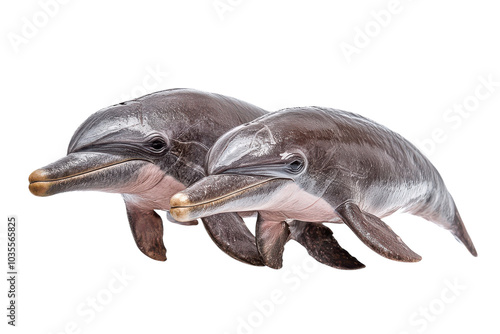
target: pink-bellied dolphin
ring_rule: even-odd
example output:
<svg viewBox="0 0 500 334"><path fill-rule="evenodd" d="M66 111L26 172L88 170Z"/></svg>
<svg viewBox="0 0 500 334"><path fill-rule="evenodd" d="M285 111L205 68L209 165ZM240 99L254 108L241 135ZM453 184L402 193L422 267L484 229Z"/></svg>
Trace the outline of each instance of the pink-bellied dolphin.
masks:
<svg viewBox="0 0 500 334"><path fill-rule="evenodd" d="M206 162L207 176L171 198L171 213L178 221L187 221L201 217L228 212L258 211L256 230L256 243L266 265L275 268L282 267L282 255L285 243L291 238L307 246L309 253L318 260L337 268L358 268L363 267L337 244L334 248L331 233L319 228L323 222L345 223L361 241L377 253L390 259L409 262L419 261L421 257L410 249L381 219L399 210L425 218L449 230L473 255L477 254L452 198L438 172L428 159L411 143L387 128L356 114L328 108L307 107L287 109L268 114L246 124L238 126L222 136L210 149ZM306 239L301 231L309 230ZM322 246L325 239L330 247ZM311 238L316 233L318 238Z"/></svg>
<svg viewBox="0 0 500 334"><path fill-rule="evenodd" d="M217 138L232 128L263 115L266 111L256 106L230 97L188 89L173 89L158 92L105 108L93 114L77 129L68 147L67 156L32 173L29 177L29 190L37 196L47 196L63 192L79 190L95 190L123 194L128 218L136 244L143 253L156 260L166 260L166 251L163 241L163 219L153 210L169 210L172 195L205 176L203 165L206 154ZM203 223L212 239L224 252L243 262L255 265L263 265L252 234L248 229L240 216L233 212L202 218ZM192 225L198 222L191 221L183 224Z"/></svg>

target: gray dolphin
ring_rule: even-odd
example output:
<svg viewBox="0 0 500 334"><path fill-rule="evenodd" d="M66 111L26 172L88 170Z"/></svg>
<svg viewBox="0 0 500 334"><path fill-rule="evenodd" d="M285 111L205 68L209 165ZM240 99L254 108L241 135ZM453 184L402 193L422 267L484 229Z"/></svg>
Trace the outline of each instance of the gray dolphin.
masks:
<svg viewBox="0 0 500 334"><path fill-rule="evenodd" d="M381 255L390 259L409 262L419 261L421 257L410 249L381 219L399 210L425 218L449 230L475 257L477 253L461 219L454 202L438 172L428 159L412 144L399 135L380 125L359 115L334 109L308 107L287 109L268 114L228 132L215 143L207 156L206 168L209 175L171 198L171 213L178 221L187 221L201 217L225 212L258 211L256 230L257 246L266 265L275 268L281 267L284 244L291 238L302 243L318 243L314 256L320 261L331 252L342 252L341 246L322 248L323 240L332 239L331 234L318 229L318 240L301 240L301 234L306 228L326 222L345 223L362 242ZM347 252L338 257L324 261L335 267L343 268L346 262L357 267Z"/></svg>
<svg viewBox="0 0 500 334"><path fill-rule="evenodd" d="M67 156L32 173L29 177L29 189L36 196L47 196L63 192L78 190L96 190L123 194L128 218L136 244L143 253L156 260L166 260L166 250L162 240L163 234L162 218L153 210L169 210L172 195L205 176L203 164L206 153L219 136L236 126L254 119L266 113L263 109L230 97L188 89L172 89L148 95L103 109L90 116L76 131L68 147ZM240 261L255 265L262 265L253 234L248 229L240 216L234 212L202 218L203 223L215 243L225 252ZM183 224L191 225L198 223L194 220Z"/></svg>

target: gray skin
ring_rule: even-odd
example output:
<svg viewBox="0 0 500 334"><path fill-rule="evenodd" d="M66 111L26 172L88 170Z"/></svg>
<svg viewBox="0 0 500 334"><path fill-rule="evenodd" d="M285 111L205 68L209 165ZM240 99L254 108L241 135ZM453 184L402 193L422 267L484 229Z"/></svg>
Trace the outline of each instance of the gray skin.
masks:
<svg viewBox="0 0 500 334"><path fill-rule="evenodd" d="M415 253L380 219L399 210L430 220L450 231L475 257L477 253L461 219L454 202L437 170L419 150L401 136L382 126L359 115L334 109L307 107L286 109L263 116L228 132L213 145L207 157L206 168L209 175L193 185L173 196L171 200L171 213L179 222L226 212L257 211L256 243L266 265L275 268L282 267L282 255L285 243L291 238L303 244L317 244L313 255L316 259L337 268L356 268L355 259L345 253L332 260L330 252L342 252L341 246L323 248L323 241L333 238L322 229L315 241L299 232L325 222L344 223L369 247L381 255L394 260L409 262L419 261L421 257Z"/></svg>
<svg viewBox="0 0 500 334"><path fill-rule="evenodd" d="M153 210L170 210L169 200L172 195L205 176L203 165L206 153L218 137L232 128L266 114L265 110L234 98L188 89L172 89L151 94L103 109L90 116L76 131L69 145L67 156L32 173L29 178L29 189L36 196L47 196L63 192L79 190L94 190L122 194L125 201L128 218L136 244L143 253L156 260L166 261L166 251L163 241L163 219ZM201 219L213 240L225 253L247 264L262 265L253 234L248 230L240 216L234 213L225 213ZM194 219L182 224L189 225L198 224Z"/></svg>

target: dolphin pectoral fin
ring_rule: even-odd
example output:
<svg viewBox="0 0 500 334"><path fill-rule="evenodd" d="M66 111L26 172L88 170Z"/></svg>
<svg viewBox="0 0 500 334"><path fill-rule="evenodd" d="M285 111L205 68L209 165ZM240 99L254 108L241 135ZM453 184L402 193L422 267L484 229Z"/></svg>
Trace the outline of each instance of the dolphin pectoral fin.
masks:
<svg viewBox="0 0 500 334"><path fill-rule="evenodd" d="M384 257L394 260L406 262L416 262L421 260L421 256L412 251L390 227L377 217L371 214L364 212L355 204L350 202L346 202L336 208L336 211L342 219L345 224L355 233L357 237L373 250Z"/></svg>
<svg viewBox="0 0 500 334"><path fill-rule="evenodd" d="M216 245L223 251L230 256L242 262L257 266L261 266L263 265L261 257L257 249L254 236L247 227L241 217L236 213L223 213L201 218L206 230Z"/></svg>
<svg viewBox="0 0 500 334"><path fill-rule="evenodd" d="M166 249L163 242L163 227L162 220L158 214L153 210L145 210L132 204L129 202L125 201L128 218L134 239L139 249L147 256L155 260L162 261L166 261Z"/></svg>
<svg viewBox="0 0 500 334"><path fill-rule="evenodd" d="M274 269L278 269L282 267L282 261L285 243L289 240L290 232L287 222L265 221L259 213L257 218L256 229L256 237L257 247L265 265Z"/></svg>
<svg viewBox="0 0 500 334"><path fill-rule="evenodd" d="M342 248L334 237L331 229L324 225L319 223L312 223L294 220L293 222L289 223L289 228L291 232L291 238L305 247L310 256L311 256L319 262L338 269L360 269L366 266L360 262L354 257L349 254L346 250Z"/></svg>
<svg viewBox="0 0 500 334"><path fill-rule="evenodd" d="M185 222L181 222L174 219L170 213L170 212L167 211L166 216L168 221L181 225L190 226L199 224L197 220L195 220Z"/></svg>

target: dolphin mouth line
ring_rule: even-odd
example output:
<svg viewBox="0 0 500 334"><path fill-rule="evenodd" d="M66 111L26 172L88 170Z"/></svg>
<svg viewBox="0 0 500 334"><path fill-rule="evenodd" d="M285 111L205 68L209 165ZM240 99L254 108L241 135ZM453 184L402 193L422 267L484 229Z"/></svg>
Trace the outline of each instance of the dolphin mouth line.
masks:
<svg viewBox="0 0 500 334"><path fill-rule="evenodd" d="M142 159L126 159L128 160L124 160L117 162L113 163L89 170L74 174L58 178L50 179L38 179L32 180L34 179L30 178L29 183L30 185L38 183L53 183L62 181L70 179L99 171L105 169L113 167L122 164L133 161L142 161L149 162L149 161Z"/></svg>
<svg viewBox="0 0 500 334"><path fill-rule="evenodd" d="M227 198L231 197L248 190L254 188L255 188L272 181L281 179L284 180L289 180L293 181L292 179L276 177L272 178L269 178L248 186L242 188L231 192L213 199L201 202L195 204L183 205L171 206L171 210L174 209L188 208L201 207L206 206L213 203L218 202Z"/></svg>

